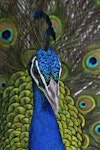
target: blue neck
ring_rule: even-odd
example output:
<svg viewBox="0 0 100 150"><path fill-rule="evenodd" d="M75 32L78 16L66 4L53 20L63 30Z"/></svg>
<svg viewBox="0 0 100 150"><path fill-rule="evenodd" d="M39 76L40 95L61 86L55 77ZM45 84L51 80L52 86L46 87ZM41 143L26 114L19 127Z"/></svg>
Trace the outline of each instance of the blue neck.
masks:
<svg viewBox="0 0 100 150"><path fill-rule="evenodd" d="M32 117L32 121L30 126L29 139L29 150L65 150L64 146L62 142L61 136L59 130L59 129L55 115L47 99L41 90L35 85L34 86L34 113Z"/></svg>

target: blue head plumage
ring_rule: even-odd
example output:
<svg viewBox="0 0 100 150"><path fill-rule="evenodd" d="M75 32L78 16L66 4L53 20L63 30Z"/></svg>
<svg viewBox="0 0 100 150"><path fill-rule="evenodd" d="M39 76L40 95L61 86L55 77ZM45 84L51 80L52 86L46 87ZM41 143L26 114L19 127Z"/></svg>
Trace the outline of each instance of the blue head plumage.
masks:
<svg viewBox="0 0 100 150"><path fill-rule="evenodd" d="M57 81L58 81L61 67L61 65L57 55L56 54L52 49L48 49L48 51L43 50L45 49L40 49L37 53L37 58L40 70L46 81L49 81L51 76L52 76L53 79Z"/></svg>

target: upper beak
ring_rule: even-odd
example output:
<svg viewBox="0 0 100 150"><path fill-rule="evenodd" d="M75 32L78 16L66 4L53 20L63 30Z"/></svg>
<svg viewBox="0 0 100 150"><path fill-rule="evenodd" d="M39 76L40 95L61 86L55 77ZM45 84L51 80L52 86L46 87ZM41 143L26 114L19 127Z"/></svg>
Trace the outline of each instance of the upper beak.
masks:
<svg viewBox="0 0 100 150"><path fill-rule="evenodd" d="M56 83L56 82L51 76L50 81L50 82L47 89L46 88L45 94L52 108L56 115L59 109L59 83Z"/></svg>

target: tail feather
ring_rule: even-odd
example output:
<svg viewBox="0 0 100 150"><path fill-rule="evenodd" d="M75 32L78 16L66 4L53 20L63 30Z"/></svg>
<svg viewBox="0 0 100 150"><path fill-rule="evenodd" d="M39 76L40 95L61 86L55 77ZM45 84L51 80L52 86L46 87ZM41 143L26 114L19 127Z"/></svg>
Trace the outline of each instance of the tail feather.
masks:
<svg viewBox="0 0 100 150"><path fill-rule="evenodd" d="M42 10L40 9L38 10L36 10L33 14L34 19L37 19L42 18L44 14Z"/></svg>
<svg viewBox="0 0 100 150"><path fill-rule="evenodd" d="M49 40L50 36L51 36L55 42L56 38L56 34L52 26L52 24L51 20L47 14L45 13L40 9L39 9L35 11L34 10L33 16L35 20L42 18L45 20L48 26L48 29L46 31L46 35L47 33L46 38L48 38Z"/></svg>

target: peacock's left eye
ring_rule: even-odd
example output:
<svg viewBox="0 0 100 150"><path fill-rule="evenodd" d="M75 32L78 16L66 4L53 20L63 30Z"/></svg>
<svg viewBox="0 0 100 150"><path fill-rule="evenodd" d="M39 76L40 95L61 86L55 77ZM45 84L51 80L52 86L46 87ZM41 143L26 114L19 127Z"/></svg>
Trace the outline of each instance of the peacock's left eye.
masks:
<svg viewBox="0 0 100 150"><path fill-rule="evenodd" d="M1 37L4 42L11 42L13 38L13 30L9 29L5 29L5 30L1 32Z"/></svg>
<svg viewBox="0 0 100 150"><path fill-rule="evenodd" d="M86 63L87 67L92 68L90 69L94 68L95 69L98 65L98 59L94 56L90 56L86 59Z"/></svg>
<svg viewBox="0 0 100 150"><path fill-rule="evenodd" d="M36 78L40 78L40 74L39 73L36 65L36 61L34 61L33 68L32 69L32 73ZM30 62L29 66L30 65L31 68L32 62Z"/></svg>

